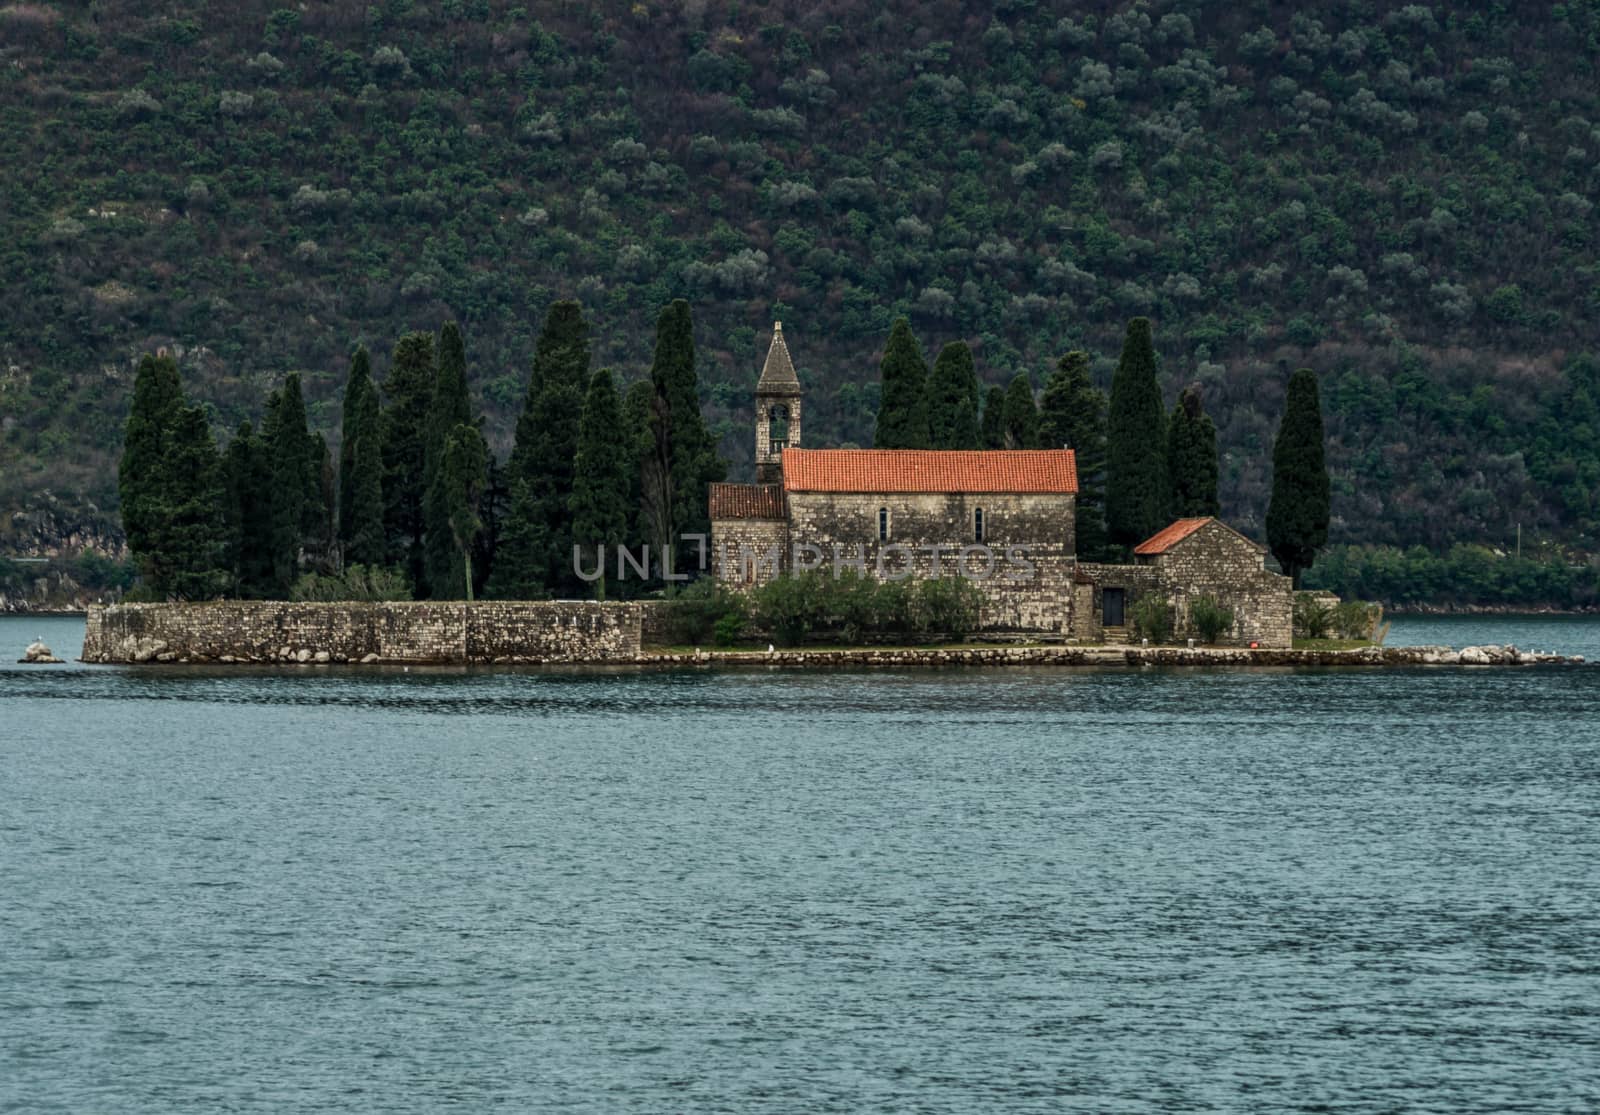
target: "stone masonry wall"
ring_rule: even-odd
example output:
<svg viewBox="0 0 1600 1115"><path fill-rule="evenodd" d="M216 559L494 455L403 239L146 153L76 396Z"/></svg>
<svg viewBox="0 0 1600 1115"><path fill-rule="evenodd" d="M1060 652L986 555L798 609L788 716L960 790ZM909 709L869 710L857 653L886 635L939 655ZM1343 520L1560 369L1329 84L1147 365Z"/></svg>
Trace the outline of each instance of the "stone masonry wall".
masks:
<svg viewBox="0 0 1600 1115"><path fill-rule="evenodd" d="M1079 607L1074 617L1073 636L1083 642L1100 642L1106 633L1101 625L1104 589L1114 587L1126 589L1126 625L1131 628L1134 605L1144 596L1156 592L1174 604L1176 634L1182 639L1195 635L1189 617L1193 599L1207 594L1235 612L1235 626L1218 640L1221 645L1247 646L1254 641L1264 648L1286 648L1292 645L1293 596L1290 579L1264 569L1263 551L1219 522L1212 521L1156 558L1140 565L1079 564L1078 577Z"/></svg>
<svg viewBox="0 0 1600 1115"><path fill-rule="evenodd" d="M775 547L782 556L788 547L788 525L782 520L748 519L715 520L712 524L713 563L718 580L727 587L742 590L755 588L773 579L772 573L759 556L754 560L742 555L742 547L748 547L752 554L763 555ZM781 561L779 571L785 567Z"/></svg>
<svg viewBox="0 0 1600 1115"><path fill-rule="evenodd" d="M911 549L910 570L919 579L960 574L960 547L975 545L975 513L982 508L984 519L983 544L993 550L997 560L990 576L973 578L987 597L980 622L986 630L1067 631L1072 607L1072 574L1074 563L1074 497L1068 494L827 493L789 492L789 538L792 546L807 542L820 548L823 563L832 564L836 547L843 558L863 557L868 574L878 576L879 555L884 557L885 578L906 568L905 547ZM1030 568L1007 562L1007 547L1020 547ZM879 510L889 510L888 540L879 539ZM928 546L942 547L937 568ZM981 566L969 566L970 573L982 573Z"/></svg>
<svg viewBox="0 0 1600 1115"><path fill-rule="evenodd" d="M1290 578L1264 570L1264 551L1219 522L1212 521L1153 560L1162 582L1174 595L1178 631L1190 631L1189 608L1194 598L1208 594L1235 612L1235 627L1218 641L1242 646L1256 641L1263 647L1291 647L1292 639L1293 592Z"/></svg>
<svg viewBox="0 0 1600 1115"><path fill-rule="evenodd" d="M508 662L595 662L633 660L641 648L641 610L638 604L585 602L371 603L212 602L189 604L121 604L89 609L82 659L98 663L165 662L395 662L441 664Z"/></svg>
<svg viewBox="0 0 1600 1115"><path fill-rule="evenodd" d="M1125 591L1124 612L1124 627L1131 631L1133 625L1132 614L1136 602L1147 594L1161 589L1159 572L1150 566L1079 563L1077 569L1078 580L1089 582L1076 585L1078 608L1074 611L1072 634L1076 640L1089 643L1100 643L1106 638L1103 622L1103 599L1105 588L1121 588Z"/></svg>

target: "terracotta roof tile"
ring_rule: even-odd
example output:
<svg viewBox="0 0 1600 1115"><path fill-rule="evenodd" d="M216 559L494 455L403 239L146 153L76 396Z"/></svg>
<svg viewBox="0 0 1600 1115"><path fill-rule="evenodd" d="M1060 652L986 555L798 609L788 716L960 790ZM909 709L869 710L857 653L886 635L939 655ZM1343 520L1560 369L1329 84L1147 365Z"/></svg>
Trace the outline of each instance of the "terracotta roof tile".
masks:
<svg viewBox="0 0 1600 1115"><path fill-rule="evenodd" d="M1181 518L1135 547L1134 554L1141 556L1150 556L1162 554L1197 531L1208 523L1215 521L1212 517Z"/></svg>
<svg viewBox="0 0 1600 1115"><path fill-rule="evenodd" d="M713 520L764 519L779 520L785 517L783 490L780 485L759 485L724 483L712 483L709 487L709 517Z"/></svg>
<svg viewBox="0 0 1600 1115"><path fill-rule="evenodd" d="M791 448L784 450L782 465L785 488L790 491L853 492L867 493L914 492L1074 493L1078 491L1074 451L1066 449L1048 450L937 451L927 450L814 450Z"/></svg>

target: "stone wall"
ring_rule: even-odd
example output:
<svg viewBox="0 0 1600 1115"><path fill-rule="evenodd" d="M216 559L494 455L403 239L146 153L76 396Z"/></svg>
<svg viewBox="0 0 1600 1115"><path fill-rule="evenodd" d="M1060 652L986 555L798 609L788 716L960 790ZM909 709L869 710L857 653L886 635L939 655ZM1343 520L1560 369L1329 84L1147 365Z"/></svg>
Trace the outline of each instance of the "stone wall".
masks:
<svg viewBox="0 0 1600 1115"><path fill-rule="evenodd" d="M82 659L87 662L376 662L445 664L632 661L641 648L642 607L635 603L555 602L345 603L225 602L185 604L121 604L89 609Z"/></svg>
<svg viewBox="0 0 1600 1115"><path fill-rule="evenodd" d="M872 493L788 492L790 544L809 543L821 549L813 558L831 565L837 552L843 559L863 559L866 573L888 579L908 569L917 579L961 575L961 547L976 545L976 512L983 511L983 542L998 559L986 577L978 553L969 551L967 570L987 598L979 624L986 630L1067 631L1072 608L1072 573L1074 565L1074 497L1069 494ZM888 510L888 538L879 539L880 510ZM942 549L936 564L929 546Z"/></svg>
<svg viewBox="0 0 1600 1115"><path fill-rule="evenodd" d="M1208 594L1235 612L1235 627L1219 641L1242 646L1255 641L1264 647L1288 647L1292 645L1293 592L1290 578L1264 570L1264 550L1220 522L1213 520L1157 557L1151 562L1159 572L1162 584L1173 593L1179 631L1189 631L1189 607L1194 598Z"/></svg>
<svg viewBox="0 0 1600 1115"><path fill-rule="evenodd" d="M1078 564L1077 606L1072 635L1082 642L1100 642L1106 637L1102 622L1104 589L1116 587L1126 590L1126 626L1131 630L1133 609L1138 599L1155 592L1174 605L1176 634L1181 640L1196 635L1189 618L1193 599L1208 595L1235 612L1234 628L1219 639L1221 645L1247 646L1254 642L1265 648L1286 648L1292 645L1293 596L1290 579L1264 569L1264 550L1218 521L1212 521L1159 555L1138 565Z"/></svg>
<svg viewBox="0 0 1600 1115"><path fill-rule="evenodd" d="M1124 591L1124 628L1130 633L1133 626L1133 609L1138 600L1150 593L1162 590L1158 570L1149 566L1079 563L1077 567L1076 606L1073 617L1072 635L1078 642L1101 643L1107 638L1103 620L1104 589L1119 588Z"/></svg>
<svg viewBox="0 0 1600 1115"><path fill-rule="evenodd" d="M713 560L716 577L727 587L742 590L753 589L773 579L773 573L760 557L775 549L780 556L780 571L785 567L787 559L788 531L785 520L747 519L713 520L712 526Z"/></svg>

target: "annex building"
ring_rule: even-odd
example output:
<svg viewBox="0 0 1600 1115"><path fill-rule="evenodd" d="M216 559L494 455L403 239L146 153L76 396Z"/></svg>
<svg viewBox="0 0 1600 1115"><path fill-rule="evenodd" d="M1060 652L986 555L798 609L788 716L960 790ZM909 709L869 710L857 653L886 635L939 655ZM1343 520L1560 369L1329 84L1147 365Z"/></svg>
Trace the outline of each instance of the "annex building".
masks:
<svg viewBox="0 0 1600 1115"><path fill-rule="evenodd" d="M1293 592L1290 579L1265 569L1265 549L1214 518L1179 520L1135 548L1133 565L1078 562L1073 529L1078 481L1073 450L899 450L802 448L802 390L779 323L775 327L756 391L756 484L713 483L709 495L713 559L718 580L737 589L751 589L784 574L805 570L854 568L879 580L963 576L978 584L985 597L980 624L983 630L1097 643L1127 641L1134 604L1147 594L1158 594L1173 604L1180 638L1187 634L1188 603L1208 594L1235 612L1235 625L1223 642L1287 648L1291 642Z"/></svg>

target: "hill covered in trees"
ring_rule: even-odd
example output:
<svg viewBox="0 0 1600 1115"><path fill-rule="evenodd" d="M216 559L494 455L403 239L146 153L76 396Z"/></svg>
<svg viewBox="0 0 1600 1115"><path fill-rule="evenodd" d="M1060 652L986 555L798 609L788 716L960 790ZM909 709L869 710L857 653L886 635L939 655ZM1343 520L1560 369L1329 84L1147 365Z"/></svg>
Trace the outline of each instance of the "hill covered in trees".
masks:
<svg viewBox="0 0 1600 1115"><path fill-rule="evenodd" d="M290 370L301 370L311 427L337 435L339 394L354 345L367 343L381 384L395 337L451 317L463 323L470 388L487 410L489 447L506 457L544 308L556 297L579 298L593 326L594 362L637 380L650 360L654 315L676 295L693 300L705 413L738 477L749 473L751 395L771 319L783 317L804 384L811 444L871 444L878 405L878 362L895 316L908 316L925 351L966 338L986 389L1028 372L1037 388L1065 350L1093 352L1092 378L1107 387L1127 317L1154 318L1166 407L1195 382L1219 431L1223 514L1261 534L1270 483L1271 438L1292 367L1320 373L1334 487L1332 541L1429 545L1552 541L1593 551L1600 509L1600 360L1600 271L1594 251L1600 150L1600 2L1456 9L1440 4L915 4L655 3L516 6L479 0L144 5L0 3L0 285L0 508L44 512L63 530L114 522L116 463L138 355L166 346L217 432L231 431ZM26 545L18 520L0 519L0 550Z"/></svg>

